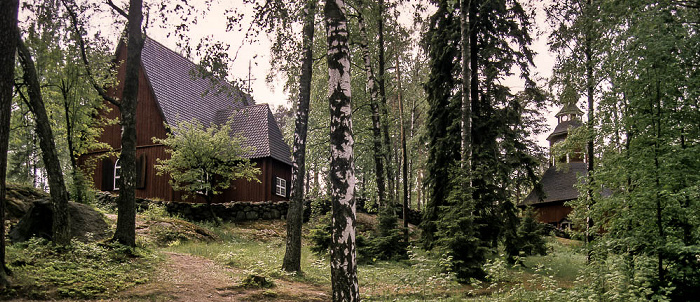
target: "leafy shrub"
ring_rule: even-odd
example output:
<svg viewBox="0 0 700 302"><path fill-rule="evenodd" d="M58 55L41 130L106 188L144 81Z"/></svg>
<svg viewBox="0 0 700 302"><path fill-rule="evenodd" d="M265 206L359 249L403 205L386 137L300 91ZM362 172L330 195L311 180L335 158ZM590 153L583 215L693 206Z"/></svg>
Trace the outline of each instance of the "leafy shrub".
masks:
<svg viewBox="0 0 700 302"><path fill-rule="evenodd" d="M246 276L242 282L242 287L249 289L266 288L271 288L275 287L275 285L273 281L267 279L266 277L257 275L256 275L251 274Z"/></svg>

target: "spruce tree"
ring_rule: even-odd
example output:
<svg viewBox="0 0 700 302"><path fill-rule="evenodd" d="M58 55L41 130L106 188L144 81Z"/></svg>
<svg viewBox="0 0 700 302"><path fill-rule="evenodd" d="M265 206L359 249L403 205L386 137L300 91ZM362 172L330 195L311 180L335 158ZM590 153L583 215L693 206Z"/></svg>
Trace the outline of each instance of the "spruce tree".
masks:
<svg viewBox="0 0 700 302"><path fill-rule="evenodd" d="M440 1L436 12L431 19L431 27L425 40L432 64L430 79L426 85L430 107L428 124L429 138L429 174L426 185L430 191L430 198L425 210L423 227L426 246L431 248L436 242L452 256L454 269L460 280L484 276L481 266L489 252L495 249L504 235L504 219L515 217L511 188L514 177L533 178L537 162L529 153L529 148L522 130L528 127L523 120L523 103L509 88L501 84L501 80L510 75L513 68L518 67L531 103L535 104L543 102L529 73L533 55L529 48L531 40L529 35L530 17L517 1L471 1L466 8L449 6L458 4L448 1ZM459 86L459 64L461 56L460 41L460 24L454 10L468 9L469 43L462 44L468 47L470 78L469 97L471 104L471 171L467 173L460 171L460 123L463 119L460 110L462 104ZM465 190L464 183L471 183L471 188Z"/></svg>

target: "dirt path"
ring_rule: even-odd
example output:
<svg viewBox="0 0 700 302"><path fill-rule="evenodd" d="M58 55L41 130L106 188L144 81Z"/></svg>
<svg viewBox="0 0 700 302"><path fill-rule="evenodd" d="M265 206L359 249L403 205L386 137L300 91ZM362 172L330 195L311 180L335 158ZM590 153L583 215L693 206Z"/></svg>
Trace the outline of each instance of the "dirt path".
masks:
<svg viewBox="0 0 700 302"><path fill-rule="evenodd" d="M163 254L168 257L161 267L157 269L156 274L152 281L147 284L140 285L120 293L116 300L178 301L184 302L213 301L329 301L330 297L326 290L306 284L279 280L274 280L276 287L269 289L245 289L240 286L240 280L245 276L243 271L221 266L208 259L191 255L167 252Z"/></svg>

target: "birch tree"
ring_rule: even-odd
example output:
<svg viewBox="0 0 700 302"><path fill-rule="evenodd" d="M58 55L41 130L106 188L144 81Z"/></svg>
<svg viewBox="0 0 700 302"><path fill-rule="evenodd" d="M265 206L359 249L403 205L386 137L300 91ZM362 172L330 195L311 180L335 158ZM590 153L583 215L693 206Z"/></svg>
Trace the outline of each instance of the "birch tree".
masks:
<svg viewBox="0 0 700 302"><path fill-rule="evenodd" d="M324 12L327 35L327 59L329 78L328 94L330 114L330 139L331 151L330 180L332 204L331 276L333 301L359 301L359 289L357 275L355 222L356 208L354 196L355 184L353 157L353 143L350 74L350 61L348 43L348 27L345 12L345 4L343 0L326 1Z"/></svg>

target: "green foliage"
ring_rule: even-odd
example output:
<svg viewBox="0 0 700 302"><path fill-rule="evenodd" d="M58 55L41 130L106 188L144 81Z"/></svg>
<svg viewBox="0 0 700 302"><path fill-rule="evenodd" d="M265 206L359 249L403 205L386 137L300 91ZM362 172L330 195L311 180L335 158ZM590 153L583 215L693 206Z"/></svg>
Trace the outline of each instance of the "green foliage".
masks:
<svg viewBox="0 0 700 302"><path fill-rule="evenodd" d="M481 267L500 241L505 238L506 244L513 244L517 222L513 200L535 182L540 150L529 137L540 132L543 123L536 113L544 107L544 95L529 74L533 54L530 49L530 16L518 1L470 1L471 9L478 7L478 17L470 17L470 34L475 35L469 50L473 60L471 65L472 77L469 100L472 108L470 119L472 124L471 142L470 172L462 171L460 148L461 95L459 69L461 61L459 10L467 8L454 1L438 1L438 9L431 19L424 43L431 59L430 76L425 86L429 105L427 125L427 138L429 150L426 184L430 199L424 211L422 239L427 249L437 245L449 253L454 262L453 268L459 280L467 282L472 278L481 278L485 276ZM525 90L516 95L507 87L501 84L501 80L510 74L514 67L519 68Z"/></svg>
<svg viewBox="0 0 700 302"><path fill-rule="evenodd" d="M457 177L453 177L452 183L453 187L447 200L448 204L440 209L444 215L437 224L437 245L449 255L452 262L452 269L458 281L466 283L470 282L473 278L482 279L486 276L482 267L485 263L489 252L489 242L484 242L479 235L479 227L476 216L478 213L475 209L475 204L469 195L469 191L461 186L464 177L461 173Z"/></svg>
<svg viewBox="0 0 700 302"><path fill-rule="evenodd" d="M547 246L545 238L545 229L543 225L537 221L537 213L531 207L527 207L523 212L519 223L515 231L514 237L509 239L513 242L507 242L505 246L509 261L514 262L516 258L523 256L542 255L546 255L547 251Z"/></svg>
<svg viewBox="0 0 700 302"><path fill-rule="evenodd" d="M166 152L170 154L170 159L158 159L156 167L159 175L168 174L171 178L171 184L175 190L185 191L188 197L201 193L210 203L213 196L230 187L232 181L237 179L256 180L261 171L243 155L251 151L243 146L243 138L238 133L232 133L230 124L205 126L196 120L191 121L182 121L177 125L171 127L165 139L153 138L154 143L159 143L164 145L168 148Z"/></svg>
<svg viewBox="0 0 700 302"><path fill-rule="evenodd" d="M241 283L242 283L242 287L250 289L253 288L272 288L276 286L273 281L269 280L263 276L261 276L249 274L245 277Z"/></svg>
<svg viewBox="0 0 700 302"><path fill-rule="evenodd" d="M329 250L331 242L331 236L332 228L330 216L330 212L319 217L318 221L316 221L314 226L310 230L309 238L311 242L311 251L319 255L326 254Z"/></svg>
<svg viewBox="0 0 700 302"><path fill-rule="evenodd" d="M698 203L700 158L698 97L700 93L697 68L698 25L696 21L699 13L698 8L669 1L592 2L578 6L569 1L558 1L549 8L550 20L565 20L556 22L551 42L558 54L557 65L552 82L561 89L575 88L578 94L587 95L595 104L596 112L589 112L592 128L582 130L564 145L574 146L578 142L595 139L594 169L580 189L580 199L572 202L574 219L583 231L587 217L593 220L592 233L599 234L588 248L593 257L587 291L601 299L616 300L610 296L622 295L619 300L669 299L681 301L696 299L700 281L698 218L700 207ZM595 85L581 81L584 68L589 69L586 79Z"/></svg>
<svg viewBox="0 0 700 302"><path fill-rule="evenodd" d="M408 244L404 241L403 230L398 227L398 220L396 215L390 207L385 207L380 210L378 217L379 223L375 233L364 242L358 239L358 251L365 259L373 261L380 260L394 260L405 259L408 257L407 250Z"/></svg>
<svg viewBox="0 0 700 302"><path fill-rule="evenodd" d="M97 141L105 125L113 125L117 121L104 119L97 112L110 110L95 90L85 71L78 45L73 34L73 29L64 6L35 1L24 5L28 18L19 24L25 34L23 38L36 62L38 77L41 82L41 91L54 135L61 166L70 168L70 173L66 172L66 180L71 192L72 199L79 202L90 202L89 185L85 184L83 172L89 175L90 171L80 171L77 161L78 157L91 150L110 149L108 144ZM10 160L16 163L10 170L10 175L13 180L28 183L36 183L40 178L42 166L38 164L37 138L33 128L34 118L30 114L25 101L26 89L21 82L17 90L22 92L15 99L12 121L12 131ZM111 68L113 53L109 46L98 34L87 42L85 55L93 63L92 74L98 85L112 87L115 83L115 74ZM79 14L90 9L86 6L75 5Z"/></svg>
<svg viewBox="0 0 700 302"><path fill-rule="evenodd" d="M135 251L127 247L116 244L83 243L78 241L72 241L70 246L57 247L42 239L31 239L24 243L8 246L7 255L7 262L14 275L13 287L1 293L5 297L26 297L32 299L57 299L62 298L79 299L111 298L116 292L121 291L137 284L148 282L154 266L158 262L158 258L149 250L139 249Z"/></svg>

